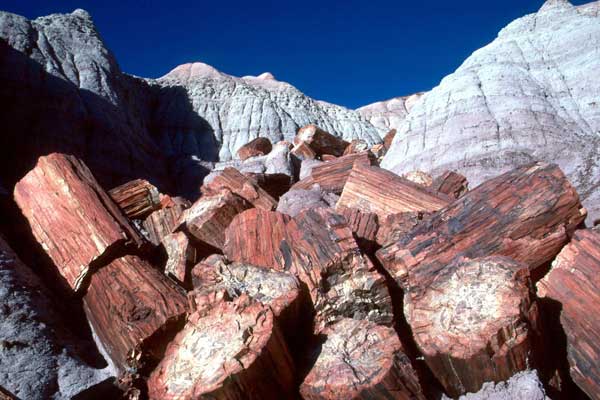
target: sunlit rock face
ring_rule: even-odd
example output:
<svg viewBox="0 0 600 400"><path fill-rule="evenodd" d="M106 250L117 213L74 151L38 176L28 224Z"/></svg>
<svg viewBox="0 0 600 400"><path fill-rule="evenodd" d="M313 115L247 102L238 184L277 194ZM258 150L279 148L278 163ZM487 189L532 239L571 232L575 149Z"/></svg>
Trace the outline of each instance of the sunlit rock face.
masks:
<svg viewBox="0 0 600 400"><path fill-rule="evenodd" d="M416 103L400 125L393 144L383 161L383 166L398 173L421 170L435 174L446 169L455 169L466 175L472 186L523 163L536 159L557 163L565 171L580 193L590 213L588 222L600 216L600 82L597 75L600 68L600 1L577 7L566 1L554 0L546 2L539 12L516 20L503 29L491 44L475 52L453 73Z"/></svg>
<svg viewBox="0 0 600 400"><path fill-rule="evenodd" d="M386 133L392 129L398 129L415 104L421 99L424 93L420 92L412 95L394 98L384 101L374 103L358 108L357 111L381 132Z"/></svg>

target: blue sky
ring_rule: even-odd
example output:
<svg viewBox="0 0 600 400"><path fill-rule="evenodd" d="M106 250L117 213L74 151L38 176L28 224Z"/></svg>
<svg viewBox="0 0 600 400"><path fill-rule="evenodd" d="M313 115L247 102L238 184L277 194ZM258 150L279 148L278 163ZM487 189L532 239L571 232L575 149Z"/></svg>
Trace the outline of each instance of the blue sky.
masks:
<svg viewBox="0 0 600 400"><path fill-rule="evenodd" d="M477 1L473 0L433 1L322 1L306 0L301 2L281 1L169 1L3 0L0 9L33 18L55 12L69 12L76 8L83 8L90 12L104 40L116 56L122 69L126 72L145 77L159 77L177 65L192 61L202 61L235 76L256 75L269 70L277 78L291 83L310 96L353 108L376 101L429 89L437 85L442 78L453 71L475 50L493 40L501 28L514 19L537 10L544 0L513 0ZM583 4L585 0L571 3Z"/></svg>

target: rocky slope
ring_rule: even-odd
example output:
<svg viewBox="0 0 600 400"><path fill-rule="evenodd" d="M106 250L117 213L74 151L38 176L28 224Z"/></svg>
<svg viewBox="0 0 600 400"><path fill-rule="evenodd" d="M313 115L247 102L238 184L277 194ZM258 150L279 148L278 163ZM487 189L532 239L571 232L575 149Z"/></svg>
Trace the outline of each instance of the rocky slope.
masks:
<svg viewBox="0 0 600 400"><path fill-rule="evenodd" d="M488 178L518 165L537 159L558 163L576 186L590 212L590 221L600 216L600 83L597 72L600 68L600 1L577 7L564 0L548 0L537 13L516 20L503 29L492 43L474 53L452 74L443 79L439 86L427 93L414 106L399 126L395 140L382 165L398 173L419 169L435 173L445 169L455 169L466 175L475 186Z"/></svg>
<svg viewBox="0 0 600 400"><path fill-rule="evenodd" d="M420 92L412 95L394 98L384 101L374 103L361 107L356 110L374 126L380 130L386 132L392 129L398 129L414 105L420 100L424 93Z"/></svg>

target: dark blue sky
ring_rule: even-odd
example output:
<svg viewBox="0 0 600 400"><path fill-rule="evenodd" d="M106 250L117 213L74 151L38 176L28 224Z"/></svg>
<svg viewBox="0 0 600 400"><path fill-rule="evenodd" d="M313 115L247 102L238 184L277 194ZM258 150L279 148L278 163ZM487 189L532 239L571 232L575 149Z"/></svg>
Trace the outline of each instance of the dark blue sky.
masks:
<svg viewBox="0 0 600 400"><path fill-rule="evenodd" d="M322 1L306 0L300 2L282 1L181 1L177 0L145 1L112 0L98 1L76 0L3 0L0 4L1 9L33 18L55 12L69 12L76 8L83 8L90 12L104 40L116 56L122 69L126 72L145 77L159 77L180 63L200 61L210 64L222 71L236 76L256 75L269 70L277 78L291 83L310 96L353 108L376 101L432 88L446 75L456 69L473 51L494 39L500 29L514 19L538 10L544 0L494 0L377 1L373 0ZM584 4L586 0L578 0L573 4Z"/></svg>

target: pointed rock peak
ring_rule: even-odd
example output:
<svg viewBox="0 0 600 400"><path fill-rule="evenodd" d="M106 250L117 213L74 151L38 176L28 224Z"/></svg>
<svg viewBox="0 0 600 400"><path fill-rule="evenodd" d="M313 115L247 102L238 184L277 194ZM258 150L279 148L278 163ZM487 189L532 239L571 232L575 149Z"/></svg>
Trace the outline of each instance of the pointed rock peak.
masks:
<svg viewBox="0 0 600 400"><path fill-rule="evenodd" d="M75 9L71 14L74 16L84 19L91 20L92 18L91 16L86 10L78 8L79 9Z"/></svg>
<svg viewBox="0 0 600 400"><path fill-rule="evenodd" d="M540 12L545 12L549 10L560 8L569 8L573 7L569 0L546 0L546 1L542 6L539 11Z"/></svg>
<svg viewBox="0 0 600 400"><path fill-rule="evenodd" d="M183 64L178 66L172 70L167 74L161 78L175 78L185 80L198 77L203 78L218 78L226 76L215 68L207 64L200 62L195 62L193 63L189 63Z"/></svg>
<svg viewBox="0 0 600 400"><path fill-rule="evenodd" d="M276 80L272 73L268 72L267 72L260 74L257 78L257 79L266 80Z"/></svg>

